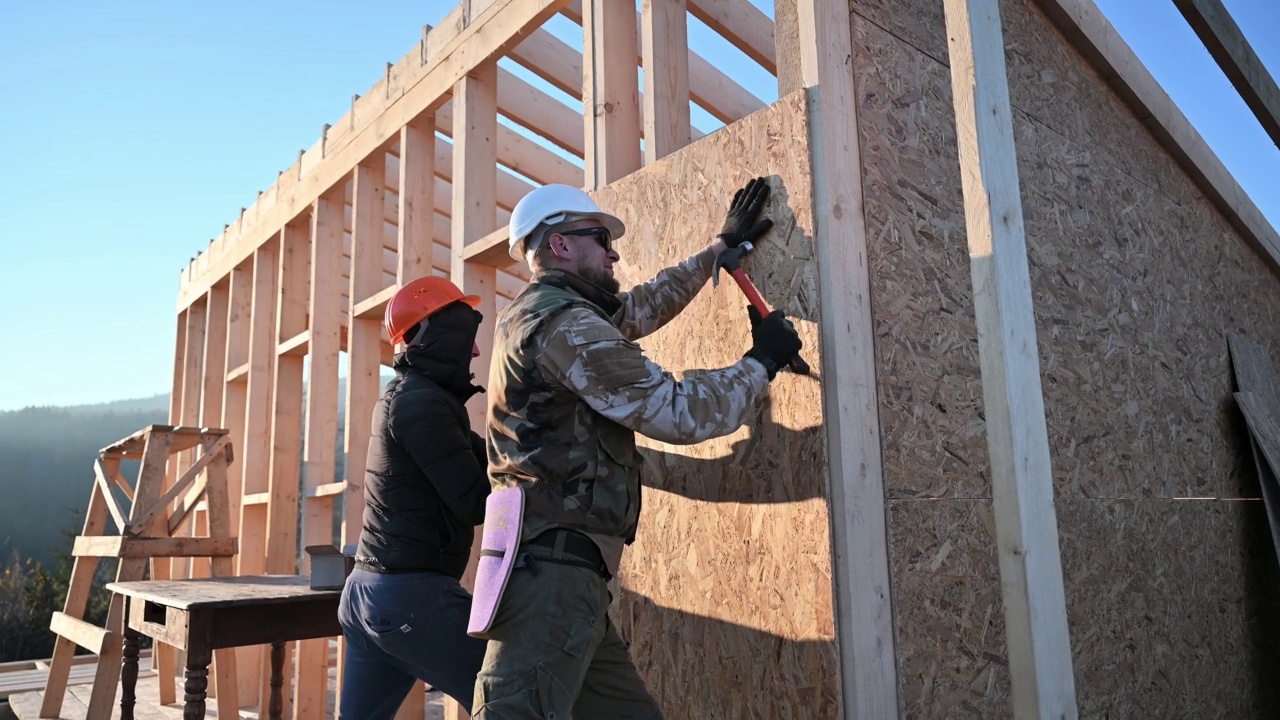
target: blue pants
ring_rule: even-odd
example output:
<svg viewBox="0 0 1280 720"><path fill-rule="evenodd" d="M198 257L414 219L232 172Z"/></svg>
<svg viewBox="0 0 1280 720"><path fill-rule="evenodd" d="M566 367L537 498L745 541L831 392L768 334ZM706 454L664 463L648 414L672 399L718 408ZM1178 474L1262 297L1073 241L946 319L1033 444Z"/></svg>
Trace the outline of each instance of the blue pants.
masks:
<svg viewBox="0 0 1280 720"><path fill-rule="evenodd" d="M346 642L343 689L339 704L340 720L391 720L417 679L448 694L470 712L476 675L485 655L486 641L466 635L472 596L452 577L438 573L381 574L357 568L351 573L343 589L339 609L339 618Z"/></svg>

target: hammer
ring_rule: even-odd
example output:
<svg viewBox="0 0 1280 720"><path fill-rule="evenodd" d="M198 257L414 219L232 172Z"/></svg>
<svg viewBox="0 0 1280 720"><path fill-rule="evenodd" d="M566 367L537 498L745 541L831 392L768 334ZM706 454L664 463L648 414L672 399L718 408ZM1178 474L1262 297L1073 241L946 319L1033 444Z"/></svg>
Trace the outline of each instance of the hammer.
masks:
<svg viewBox="0 0 1280 720"><path fill-rule="evenodd" d="M768 316L771 310L750 279L746 275L741 264L742 259L755 248L750 241L745 241L737 247L727 249L716 258L713 270L713 287L718 287L719 270L724 269L730 274L748 300L756 309L762 318ZM801 375L810 375L811 367L797 354L790 362L788 366L793 373Z"/></svg>

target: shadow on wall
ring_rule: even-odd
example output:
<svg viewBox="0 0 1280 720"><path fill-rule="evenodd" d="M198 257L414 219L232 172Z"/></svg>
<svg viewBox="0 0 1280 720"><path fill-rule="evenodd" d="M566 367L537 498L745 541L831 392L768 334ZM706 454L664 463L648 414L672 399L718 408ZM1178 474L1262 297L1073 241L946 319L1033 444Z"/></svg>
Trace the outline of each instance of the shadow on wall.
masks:
<svg viewBox="0 0 1280 720"><path fill-rule="evenodd" d="M821 426L795 430L773 423L767 402L760 416L749 424L750 436L732 443L732 454L712 459L693 457L646 447L639 448L645 460L642 472L645 486L695 500L717 503L767 504L796 502L828 496L825 449L825 430Z"/></svg>
<svg viewBox="0 0 1280 720"><path fill-rule="evenodd" d="M835 639L790 639L757 629L710 618L659 605L651 599L622 586L611 611L623 639L629 643L636 666L668 718L835 718L839 707L837 686L830 672L837 664Z"/></svg>

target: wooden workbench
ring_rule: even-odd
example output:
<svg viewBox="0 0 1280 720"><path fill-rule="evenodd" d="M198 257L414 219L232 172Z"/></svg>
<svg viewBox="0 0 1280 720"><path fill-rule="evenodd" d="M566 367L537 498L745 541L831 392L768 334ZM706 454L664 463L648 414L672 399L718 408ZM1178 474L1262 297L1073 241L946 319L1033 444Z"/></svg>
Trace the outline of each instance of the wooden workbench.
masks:
<svg viewBox="0 0 1280 720"><path fill-rule="evenodd" d="M133 720L139 638L144 635L186 651L184 720L204 719L209 662L215 649L271 644L271 691L267 716L273 720L281 718L282 703L281 692L285 642L341 635L337 614L340 590L311 590L308 577L275 575L183 580L156 580L109 583L106 588L127 598L127 619L121 671L121 720Z"/></svg>

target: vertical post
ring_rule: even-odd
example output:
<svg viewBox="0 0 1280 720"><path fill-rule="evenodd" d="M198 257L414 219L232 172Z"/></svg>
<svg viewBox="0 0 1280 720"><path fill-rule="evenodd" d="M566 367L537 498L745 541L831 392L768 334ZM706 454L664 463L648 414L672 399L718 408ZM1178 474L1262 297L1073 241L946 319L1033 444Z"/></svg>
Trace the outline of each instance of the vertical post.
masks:
<svg viewBox="0 0 1280 720"><path fill-rule="evenodd" d="M316 494L317 489L335 482L336 443L338 419L338 378L342 315L342 280L344 180L315 200L311 223L307 382L305 404L303 485L306 491L301 499L303 544L331 544L333 537L334 503L332 493ZM294 670L294 699L293 714L295 718L323 718L326 708L328 639L298 641ZM304 555L302 561L309 572L309 558Z"/></svg>
<svg viewBox="0 0 1280 720"><path fill-rule="evenodd" d="M418 116L400 129L400 139L397 282L400 286L413 279L432 274L431 258L434 240L434 204L435 182L434 172L435 150L434 119L431 115Z"/></svg>
<svg viewBox="0 0 1280 720"><path fill-rule="evenodd" d="M640 139L641 130L635 58L639 55L636 46L637 29L634 5L613 0L583 0L584 57L583 62L583 95L585 143L585 181L588 189L597 189L634 171L641 167ZM460 115L455 94L455 116Z"/></svg>
<svg viewBox="0 0 1280 720"><path fill-rule="evenodd" d="M383 288L383 213L387 156L381 150L355 167L353 182L352 258L349 296L351 301L346 397L344 513L341 542L345 546L359 541L365 504L364 479L371 428L371 417L379 392L381 346L381 317L356 317L355 306ZM337 695L341 698L346 641L339 641ZM403 141L401 147L401 178L406 157ZM405 214L404 204L406 197L401 194L401 217Z"/></svg>
<svg viewBox="0 0 1280 720"><path fill-rule="evenodd" d="M945 0L945 10L968 241L970 252L988 444L991 462L999 560L1015 718L1075 718L1078 713L1076 702L1040 370L998 0Z"/></svg>
<svg viewBox="0 0 1280 720"><path fill-rule="evenodd" d="M198 422L201 427L216 428L221 427L226 380L226 353L227 347L230 282L228 277L212 285L207 295L206 333L203 352L202 387ZM208 536L208 501L193 509L187 525L189 536ZM188 573L189 577L209 577L211 573L211 562L209 558L190 558Z"/></svg>
<svg viewBox="0 0 1280 720"><path fill-rule="evenodd" d="M248 467L246 460L250 436L247 430L249 402L249 370L227 382L224 389L222 426L229 430L232 446L233 459L228 468L226 495L228 504L227 521L228 534L239 536L240 552L236 558L231 558L231 575L237 574L236 564L245 554L245 539L238 529L241 525L241 507ZM237 369L250 364L253 324L254 261L248 258L231 272L226 359L228 368ZM253 648L237 648L236 653L237 683L238 698L242 707L253 702L254 693L251 689L257 677L257 650Z"/></svg>
<svg viewBox="0 0 1280 720"><path fill-rule="evenodd" d="M776 73L778 96L782 97L805 86L801 59L799 15L798 0L774 0L774 40L777 69Z"/></svg>
<svg viewBox="0 0 1280 720"><path fill-rule="evenodd" d="M485 316L475 339L481 354L471 365L482 377L486 374L492 359L496 292L496 268L464 261L464 246L485 236L497 227L496 179L497 83L496 63L488 63L457 82L454 89L454 117L451 278L465 293L478 295L482 301L476 309ZM476 396L468 404L471 427L483 434L486 414L483 396ZM478 542L473 545L463 584L472 587L479 546ZM466 718L466 713L451 701L449 705L451 718ZM634 10L627 11L634 17Z"/></svg>
<svg viewBox="0 0 1280 720"><path fill-rule="evenodd" d="M889 572L887 529L866 234L863 201L849 6L842 0L798 0L800 62L809 102L817 264L822 311L821 322L823 397L831 491L835 603L844 716L860 718L891 717L899 714Z"/></svg>
<svg viewBox="0 0 1280 720"><path fill-rule="evenodd" d="M280 347L282 341L294 339L306 331L309 273L310 210L287 223L281 231L275 338L277 344L272 350L275 360L273 399L274 410L271 416L271 454L266 506L265 571L274 574L293 574L297 572L297 526L299 514L298 494L300 481L304 347ZM285 712L289 712L291 692L285 692ZM259 707L266 707L267 696L259 699ZM259 683L263 693L268 690L266 683Z"/></svg>
<svg viewBox="0 0 1280 720"><path fill-rule="evenodd" d="M642 56L643 60L645 163L650 164L690 143L689 66L686 0L643 0L641 22Z"/></svg>

